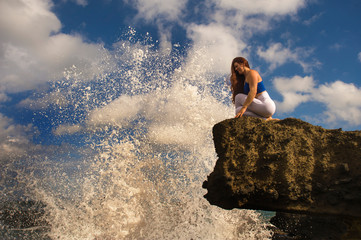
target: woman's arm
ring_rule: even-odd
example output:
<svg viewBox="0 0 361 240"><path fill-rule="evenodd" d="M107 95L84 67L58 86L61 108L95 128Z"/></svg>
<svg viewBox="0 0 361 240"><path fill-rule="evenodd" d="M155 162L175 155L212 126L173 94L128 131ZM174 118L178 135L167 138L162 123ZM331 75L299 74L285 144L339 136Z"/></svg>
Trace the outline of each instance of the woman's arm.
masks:
<svg viewBox="0 0 361 240"><path fill-rule="evenodd" d="M251 104L257 93L258 77L259 75L257 71L253 70L251 70L249 74L249 76L247 76L247 80L250 88L250 90L246 99L241 109L236 116L236 118L239 117L241 117L247 109L250 104Z"/></svg>

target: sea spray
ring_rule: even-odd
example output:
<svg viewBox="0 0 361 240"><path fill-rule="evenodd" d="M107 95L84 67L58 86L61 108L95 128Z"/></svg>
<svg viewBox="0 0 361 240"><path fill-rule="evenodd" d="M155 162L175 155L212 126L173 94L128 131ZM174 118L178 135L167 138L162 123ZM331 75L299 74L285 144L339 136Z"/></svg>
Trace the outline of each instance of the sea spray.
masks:
<svg viewBox="0 0 361 240"><path fill-rule="evenodd" d="M52 84L51 89L37 100L46 106L51 99L51 109L45 109L37 114L48 115L53 125L52 134L57 138L64 141L58 148L69 150L68 154L52 154L33 165L44 172L37 174L22 174L29 184L25 195L46 204L44 217L50 225L44 236L54 239L266 239L271 236L257 212L242 210L227 211L210 205L203 197L205 193L201 186L203 181L212 170L216 161L211 132L212 126L217 122L232 116L233 110L229 98L229 88L225 85L224 76L212 71L212 60L204 62L202 55L207 49L207 45L197 49L191 46L182 49L177 45L168 51L161 51L149 36L139 37L132 28L115 46L98 66L99 74L91 80L83 76L83 70L74 65L64 71L64 78ZM67 143L73 147L66 147Z"/></svg>

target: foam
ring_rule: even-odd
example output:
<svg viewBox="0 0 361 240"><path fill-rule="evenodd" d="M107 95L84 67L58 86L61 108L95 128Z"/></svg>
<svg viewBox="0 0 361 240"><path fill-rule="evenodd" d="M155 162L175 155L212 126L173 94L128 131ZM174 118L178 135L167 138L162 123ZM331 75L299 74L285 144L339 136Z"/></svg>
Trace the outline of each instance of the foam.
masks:
<svg viewBox="0 0 361 240"><path fill-rule="evenodd" d="M150 38L145 38L135 42L136 34L133 30L128 33L129 38L114 45L113 56L100 66L102 75L95 79L85 81L79 77L81 69L74 68L65 72L64 79L54 84L51 92L61 92L69 106L64 106L65 100L57 109L59 118L54 119L54 132L60 134L80 134L84 142L76 146L82 149L83 154L77 157L77 161L67 161L68 167L56 165L49 168L42 181L36 181L31 189L32 196L47 204L46 216L51 225L48 236L55 239L268 239L270 235L257 212L242 210L227 211L210 205L203 197L205 191L200 187L213 168L216 160L211 131L214 124L233 115L229 89L224 83L224 76L211 72L207 62L194 60L207 49L185 48L181 51L174 49L168 54L158 50ZM187 55L192 56L192 61L187 59ZM199 71L205 68L209 70Z"/></svg>

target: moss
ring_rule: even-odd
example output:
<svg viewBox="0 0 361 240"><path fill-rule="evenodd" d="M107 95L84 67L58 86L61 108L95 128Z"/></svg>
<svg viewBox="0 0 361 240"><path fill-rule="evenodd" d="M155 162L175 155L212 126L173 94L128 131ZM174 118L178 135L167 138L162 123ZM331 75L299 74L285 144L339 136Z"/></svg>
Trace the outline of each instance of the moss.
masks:
<svg viewBox="0 0 361 240"><path fill-rule="evenodd" d="M219 158L213 172L208 176L206 197L210 203L226 208L246 208L266 210L310 213L347 215L361 217L361 182L354 179L360 179L361 173L361 131L328 130L291 117L280 121L264 121L260 119L249 117L243 117L238 119L228 119L217 124L213 128L213 135L216 152Z"/></svg>

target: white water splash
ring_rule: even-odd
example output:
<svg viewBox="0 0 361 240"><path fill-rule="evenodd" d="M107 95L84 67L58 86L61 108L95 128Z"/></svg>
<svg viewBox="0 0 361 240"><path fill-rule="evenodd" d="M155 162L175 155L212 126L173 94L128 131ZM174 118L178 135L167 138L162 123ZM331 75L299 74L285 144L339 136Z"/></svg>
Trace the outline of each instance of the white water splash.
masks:
<svg viewBox="0 0 361 240"><path fill-rule="evenodd" d="M74 67L65 71L64 79L54 84L52 91L45 96L61 96L61 105L54 104L58 116L54 121L54 133L57 137L72 134L80 136L83 142L78 147L86 153L73 162L66 162L67 166L48 167L48 172L42 176L42 181L32 181L32 196L46 204L46 217L51 226L47 235L53 239L215 239L269 239L271 235L257 212L242 210L227 211L211 205L202 197L206 192L202 188L202 183L213 169L216 160L211 133L214 124L232 116L233 108L230 104L230 91L224 83L224 77L211 71L210 62L197 61L207 49L206 45L200 49L173 49L169 54L159 51L149 38L137 41L134 30L127 35L127 39L116 44L108 63L103 63L101 72L105 73L96 79L84 81L79 68Z"/></svg>

